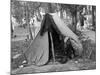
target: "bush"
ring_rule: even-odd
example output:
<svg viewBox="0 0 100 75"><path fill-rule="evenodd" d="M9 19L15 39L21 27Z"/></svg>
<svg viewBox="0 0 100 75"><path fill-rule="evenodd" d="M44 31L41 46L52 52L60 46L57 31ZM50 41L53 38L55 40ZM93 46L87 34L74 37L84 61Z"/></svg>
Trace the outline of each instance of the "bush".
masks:
<svg viewBox="0 0 100 75"><path fill-rule="evenodd" d="M90 59L94 61L96 60L96 44L91 42L91 40L84 40L86 41L82 41L83 49L82 57L85 58Z"/></svg>

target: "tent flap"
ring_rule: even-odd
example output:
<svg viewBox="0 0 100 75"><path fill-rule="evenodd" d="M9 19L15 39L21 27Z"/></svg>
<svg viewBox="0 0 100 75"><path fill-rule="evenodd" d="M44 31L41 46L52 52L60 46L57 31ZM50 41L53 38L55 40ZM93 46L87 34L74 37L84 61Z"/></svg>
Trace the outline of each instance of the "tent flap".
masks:
<svg viewBox="0 0 100 75"><path fill-rule="evenodd" d="M48 38L48 33L47 32L42 36L40 36L39 32L37 36L35 39L32 43L28 50L27 49L27 53L26 51L25 54L27 58L29 64L41 65L46 64L46 63L48 60L49 50L47 49L49 49L48 45L49 47Z"/></svg>
<svg viewBox="0 0 100 75"><path fill-rule="evenodd" d="M53 19L57 27L64 36L74 39L72 40L71 41L71 42L74 48L80 52L78 53L81 53L83 49L82 45L79 39L78 40L78 36L73 32L72 31L68 26L67 28L67 25L61 20L57 14L54 14L53 17Z"/></svg>

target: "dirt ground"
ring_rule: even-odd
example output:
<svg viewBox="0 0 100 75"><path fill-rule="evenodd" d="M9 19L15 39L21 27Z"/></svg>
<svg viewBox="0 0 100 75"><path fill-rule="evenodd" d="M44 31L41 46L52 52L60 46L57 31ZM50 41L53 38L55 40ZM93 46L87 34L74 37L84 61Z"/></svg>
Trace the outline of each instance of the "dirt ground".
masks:
<svg viewBox="0 0 100 75"><path fill-rule="evenodd" d="M78 61L73 60L69 61L65 64L61 64L56 62L54 63L42 66L38 66L32 65L26 67L15 69L17 70L12 70L12 74L22 74L33 73L46 72L52 72L65 71L71 71L84 70L96 69L96 63L93 61L87 60L89 59L83 59L85 60L81 59L76 60Z"/></svg>

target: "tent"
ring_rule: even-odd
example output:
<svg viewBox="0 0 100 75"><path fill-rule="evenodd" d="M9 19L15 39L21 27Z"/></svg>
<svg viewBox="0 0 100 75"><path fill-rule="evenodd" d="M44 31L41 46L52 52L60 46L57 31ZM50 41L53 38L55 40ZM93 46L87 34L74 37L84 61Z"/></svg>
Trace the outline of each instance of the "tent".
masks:
<svg viewBox="0 0 100 75"><path fill-rule="evenodd" d="M71 38L71 43L76 52L78 52L79 56L81 54L82 50L82 46L79 40L78 41L78 36L71 31L66 25L57 15L58 14L45 14L43 20L41 24L41 26L40 30L35 38L32 42L31 44L25 53L24 53L27 59L29 65L30 64L38 65L38 66L46 64L49 60L50 58L54 58L54 61L56 56L55 55L55 54L57 50L60 55L60 53L64 53L63 49L64 47L64 41L62 40L66 39L69 40L66 38Z"/></svg>

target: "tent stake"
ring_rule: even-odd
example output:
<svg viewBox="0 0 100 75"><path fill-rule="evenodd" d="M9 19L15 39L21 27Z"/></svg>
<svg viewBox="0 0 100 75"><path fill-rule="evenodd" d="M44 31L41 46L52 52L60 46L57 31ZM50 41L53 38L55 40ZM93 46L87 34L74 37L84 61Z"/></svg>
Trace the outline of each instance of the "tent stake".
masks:
<svg viewBox="0 0 100 75"><path fill-rule="evenodd" d="M52 49L51 47L52 51L53 58L53 62L55 65L55 58L54 47L52 36L51 31L50 33L51 43L52 47L51 45Z"/></svg>

